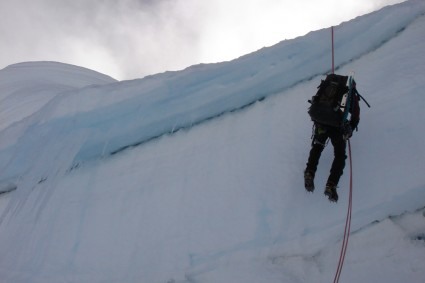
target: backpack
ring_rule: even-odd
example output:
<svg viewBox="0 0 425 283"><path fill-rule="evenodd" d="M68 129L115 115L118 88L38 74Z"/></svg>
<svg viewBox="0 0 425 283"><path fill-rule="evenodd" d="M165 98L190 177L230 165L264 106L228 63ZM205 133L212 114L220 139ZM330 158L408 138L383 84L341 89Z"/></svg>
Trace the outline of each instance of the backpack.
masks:
<svg viewBox="0 0 425 283"><path fill-rule="evenodd" d="M348 95L357 92L354 90L349 91L348 81L349 83L349 77L335 74L328 74L326 79L321 81L317 92L309 102L311 103L308 112L313 121L321 124L336 127L341 127L349 109L345 111L350 105L346 105L350 100Z"/></svg>

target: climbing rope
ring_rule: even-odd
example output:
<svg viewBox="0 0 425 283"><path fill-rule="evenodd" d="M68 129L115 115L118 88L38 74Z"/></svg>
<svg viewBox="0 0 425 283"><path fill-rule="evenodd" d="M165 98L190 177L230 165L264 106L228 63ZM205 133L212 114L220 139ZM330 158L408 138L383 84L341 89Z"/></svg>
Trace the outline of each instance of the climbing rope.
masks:
<svg viewBox="0 0 425 283"><path fill-rule="evenodd" d="M352 164L351 147L349 139L348 142L349 155L350 173L350 180L349 187L350 185L349 194L349 198L347 214L343 240L338 266L335 276L333 283L338 283L339 281L347 250L351 226L352 202L353 180L352 168Z"/></svg>

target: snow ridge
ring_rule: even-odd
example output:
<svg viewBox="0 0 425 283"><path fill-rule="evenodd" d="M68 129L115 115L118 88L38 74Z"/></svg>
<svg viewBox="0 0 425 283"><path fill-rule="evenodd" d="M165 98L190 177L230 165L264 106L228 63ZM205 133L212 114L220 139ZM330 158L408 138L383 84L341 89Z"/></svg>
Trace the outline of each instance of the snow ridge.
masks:
<svg viewBox="0 0 425 283"><path fill-rule="evenodd" d="M29 137L41 132L56 134L55 127L68 127L68 132L76 134L88 128L92 129L70 167L90 159L117 153L127 148L136 146L166 134L191 127L219 116L223 114L241 109L267 97L281 92L329 71L330 51L328 30L321 30L293 40L283 42L275 46L242 57L233 61L216 64L195 66L180 72L174 72L148 77L144 79L107 85L103 87L88 88L56 97L40 111L43 117L34 117L32 122L23 121L34 124L28 132ZM397 35L425 11L423 3L412 1L399 6L393 6L372 14L360 17L349 23L342 24L334 29L337 35L335 45L338 69L353 60L371 52ZM25 151L25 141L0 151L0 166L10 161L5 155L13 151ZM87 100L100 102L103 107L87 108ZM18 176L23 173L15 171L6 174L10 176ZM73 117L66 116L71 110ZM70 117L73 122L69 124Z"/></svg>

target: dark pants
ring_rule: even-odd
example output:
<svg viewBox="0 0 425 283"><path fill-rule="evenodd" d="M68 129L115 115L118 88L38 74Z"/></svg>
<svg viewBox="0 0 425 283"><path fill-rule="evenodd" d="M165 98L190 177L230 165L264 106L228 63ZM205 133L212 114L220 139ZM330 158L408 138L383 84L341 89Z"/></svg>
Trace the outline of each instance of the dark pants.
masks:
<svg viewBox="0 0 425 283"><path fill-rule="evenodd" d="M345 165L346 153L346 142L343 138L343 133L339 128L331 127L315 124L314 136L313 139L312 146L308 160L306 170L311 172L315 174L320 157L329 137L334 149L334 158L328 179L328 183L332 183L335 185L337 185L341 176L342 176Z"/></svg>

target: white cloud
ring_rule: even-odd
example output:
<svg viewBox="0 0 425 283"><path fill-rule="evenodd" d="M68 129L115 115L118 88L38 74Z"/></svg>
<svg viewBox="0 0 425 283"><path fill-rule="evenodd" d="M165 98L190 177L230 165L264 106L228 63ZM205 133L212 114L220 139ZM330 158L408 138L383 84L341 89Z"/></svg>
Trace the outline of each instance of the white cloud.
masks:
<svg viewBox="0 0 425 283"><path fill-rule="evenodd" d="M218 0L214 1L215 16L210 19L202 35L202 61L211 62L231 59L267 46L275 44L285 39L290 39L307 33L311 31L332 26L351 19L356 16L371 12L383 6L396 3L403 2L402 0L379 0L375 1L367 0L348 1L332 0L317 1L313 0L282 1L276 0L246 0L242 2L237 1Z"/></svg>
<svg viewBox="0 0 425 283"><path fill-rule="evenodd" d="M100 0L36 0L30 1L18 0L16 1L1 1L0 34L2 41L0 48L0 68L18 62L40 60L53 60L87 67L120 79L134 78L168 70L180 69L196 63L230 60L263 47L272 45L284 39L296 37L309 31L334 25L383 6L402 1L392 0L354 0L350 1L328 0L324 1L306 0L213 0L209 1L187 0Z"/></svg>

